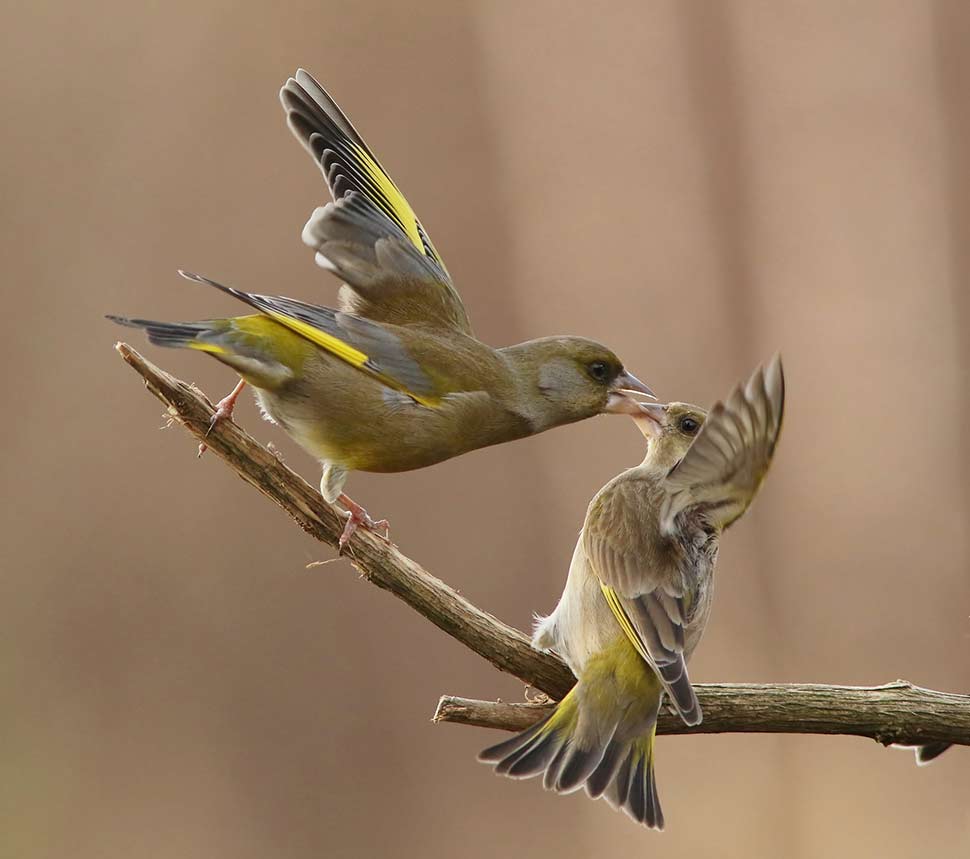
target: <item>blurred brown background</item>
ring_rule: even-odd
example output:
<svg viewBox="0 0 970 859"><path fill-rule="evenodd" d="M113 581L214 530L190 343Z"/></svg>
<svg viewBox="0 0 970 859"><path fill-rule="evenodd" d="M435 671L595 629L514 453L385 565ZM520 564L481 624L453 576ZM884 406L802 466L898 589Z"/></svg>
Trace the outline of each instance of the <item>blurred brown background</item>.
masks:
<svg viewBox="0 0 970 859"><path fill-rule="evenodd" d="M970 851L970 752L960 748L923 771L906 755L860 739L745 735L661 739L657 770L669 831L642 831L602 803L545 794L537 783L500 780L473 759L494 733L428 722L440 692L518 699L522 685L499 674L388 596L360 582L347 563L304 569L329 555L211 456L199 462L183 430L159 431L162 410L110 348L122 332L100 318L105 311L180 319L241 311L221 295L178 280L180 265L247 288L332 303L337 286L298 239L306 216L327 197L322 178L285 128L275 92L301 63L328 85L419 210L461 289L480 337L495 344L566 331L606 340L664 396L708 404L777 348L785 354L790 396L786 431L773 472L751 514L725 539L715 617L691 670L696 681L812 681L871 685L900 677L944 690L970 688L970 456L967 452L970 278L970 5L958 2L638 2L575 6L552 2L294 3L32 3L8 11L0 39L6 396L0 467L5 491L0 588L0 856L9 857L617 856L958 856ZM588 499L606 480L641 457L643 443L630 423L607 417L405 475L355 477L352 492L375 513L390 517L400 547L482 606L522 627L555 604ZM160 352L133 334L131 343L215 397L230 390L233 374L196 354ZM257 415L249 397L236 417L314 482L318 467Z"/></svg>

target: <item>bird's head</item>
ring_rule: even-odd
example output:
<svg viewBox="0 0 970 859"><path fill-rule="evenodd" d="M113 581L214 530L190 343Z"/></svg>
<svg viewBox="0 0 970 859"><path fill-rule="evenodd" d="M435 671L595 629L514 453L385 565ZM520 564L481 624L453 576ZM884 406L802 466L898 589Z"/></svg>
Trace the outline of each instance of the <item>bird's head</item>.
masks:
<svg viewBox="0 0 970 859"><path fill-rule="evenodd" d="M519 377L528 417L537 431L587 418L601 413L640 414L640 404L632 394L654 397L648 387L625 369L619 358L607 347L586 338L561 336L538 339L502 350L513 364Z"/></svg>
<svg viewBox="0 0 970 859"><path fill-rule="evenodd" d="M705 410L693 405L676 402L667 404L652 403L640 404L641 415L634 416L634 420L649 443L648 448L643 464L665 473L683 458L696 437L708 414Z"/></svg>

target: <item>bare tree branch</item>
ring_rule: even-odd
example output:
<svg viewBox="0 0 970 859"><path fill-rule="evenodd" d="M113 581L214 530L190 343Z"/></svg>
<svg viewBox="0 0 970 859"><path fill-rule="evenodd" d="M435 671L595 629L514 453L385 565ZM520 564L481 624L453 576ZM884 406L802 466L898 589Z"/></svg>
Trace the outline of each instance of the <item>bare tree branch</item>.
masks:
<svg viewBox="0 0 970 859"><path fill-rule="evenodd" d="M507 673L555 697L562 697L575 682L571 672L558 658L532 650L527 636L484 612L379 537L359 528L348 545L348 558L366 580L394 594L440 628ZM337 508L325 502L317 490L286 466L279 458L231 421L222 421L207 435L214 406L200 391L154 365L125 343L115 345L122 358L144 379L146 387L167 406L169 418L184 425L197 439L205 441L210 451L222 458L240 477L275 502L310 535L336 549L345 522Z"/></svg>
<svg viewBox="0 0 970 859"><path fill-rule="evenodd" d="M695 688L704 711L703 724L689 729L673 716L661 716L660 733L776 732L856 735L870 737L884 743L917 744L933 741L970 745L970 696L930 691L899 681L880 687L854 687L815 685L698 684ZM576 680L559 658L533 650L526 635L481 610L382 539L360 528L349 542L349 560L367 580L397 596L437 626L506 673L512 674L555 700L565 696ZM181 423L239 475L286 511L308 533L335 549L344 524L341 513L275 455L231 421L222 421L207 435L214 407L200 391L153 365L125 343L115 345L123 359L143 378L147 388L166 405L171 420ZM440 700L435 720L515 730L529 726L547 712L551 704L486 702L445 696Z"/></svg>
<svg viewBox="0 0 970 859"><path fill-rule="evenodd" d="M703 723L689 728L673 713L661 713L658 733L676 734L742 732L836 734L868 737L884 744L914 745L939 741L966 745L970 739L970 696L928 690L901 680L881 686L859 687L812 684L695 684L704 714ZM442 696L433 720L517 731L525 729L549 713L553 705L549 703L503 703Z"/></svg>

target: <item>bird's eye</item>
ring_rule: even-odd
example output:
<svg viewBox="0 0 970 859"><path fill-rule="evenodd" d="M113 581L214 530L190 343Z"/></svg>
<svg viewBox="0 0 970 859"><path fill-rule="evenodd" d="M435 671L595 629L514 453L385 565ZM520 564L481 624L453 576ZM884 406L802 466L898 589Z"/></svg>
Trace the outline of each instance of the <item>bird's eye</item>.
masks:
<svg viewBox="0 0 970 859"><path fill-rule="evenodd" d="M599 361L594 361L588 365L588 370L591 377L598 382L606 381L609 375L609 367L605 362Z"/></svg>
<svg viewBox="0 0 970 859"><path fill-rule="evenodd" d="M688 435L692 435L697 432L700 425L698 420L689 416L684 416L679 423L679 427L682 432Z"/></svg>

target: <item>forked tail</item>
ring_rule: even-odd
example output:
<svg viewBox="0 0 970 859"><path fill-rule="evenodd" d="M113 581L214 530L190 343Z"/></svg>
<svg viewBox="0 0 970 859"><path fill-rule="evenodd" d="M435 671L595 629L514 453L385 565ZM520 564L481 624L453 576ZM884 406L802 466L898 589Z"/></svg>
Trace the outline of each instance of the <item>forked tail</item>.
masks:
<svg viewBox="0 0 970 859"><path fill-rule="evenodd" d="M592 713L587 710L596 700L581 683L566 696L553 713L531 728L480 753L479 760L494 764L497 773L514 778L529 778L543 774L543 787L562 793L568 793L584 787L593 800L603 795L612 806L622 809L636 821L651 828L662 829L664 822L655 782L653 764L653 748L660 694L652 701L641 701L624 709L620 700L609 701L611 713ZM603 715L611 715L613 720L603 719Z"/></svg>

